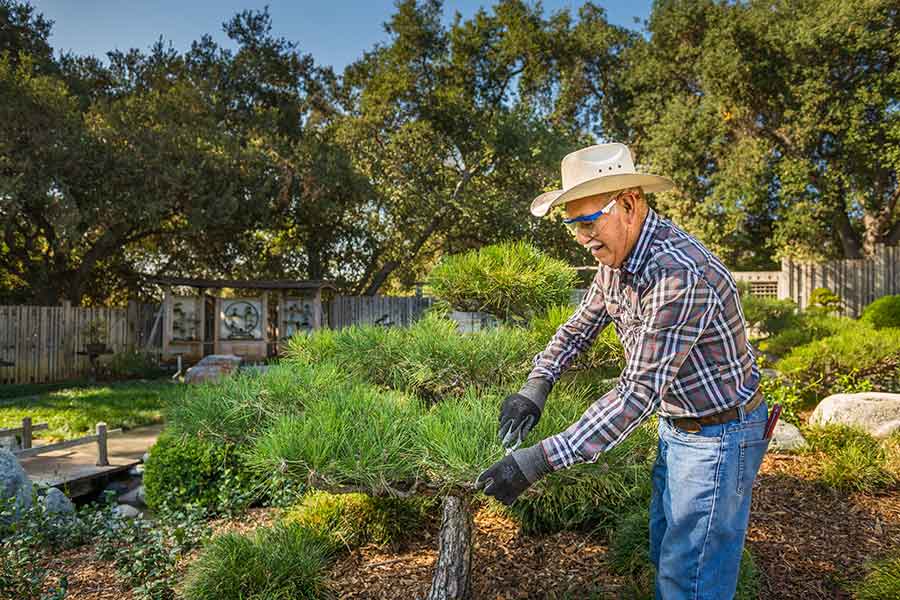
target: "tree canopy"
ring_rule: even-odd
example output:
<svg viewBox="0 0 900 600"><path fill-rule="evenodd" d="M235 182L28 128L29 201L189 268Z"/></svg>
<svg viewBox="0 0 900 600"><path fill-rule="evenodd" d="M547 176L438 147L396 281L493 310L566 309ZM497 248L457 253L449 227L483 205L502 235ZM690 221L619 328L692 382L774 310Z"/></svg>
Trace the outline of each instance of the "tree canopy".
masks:
<svg viewBox="0 0 900 600"><path fill-rule="evenodd" d="M658 211L701 238L734 269L768 268L781 258L864 257L879 243L900 243L900 112L898 108L900 30L896 2L874 0L838 5L827 0L747 1L659 0L640 33L611 25L595 3L550 13L524 0L501 0L471 16L446 20L439 0L399 0L385 27L387 37L339 74L319 65L294 42L273 35L268 11L241 11L222 25L234 48L224 48L205 35L182 53L161 39L144 50L113 51L102 59L54 52L48 41L53 25L26 1L0 0L0 301L111 303L142 290L141 275L331 279L347 292L366 294L411 289L443 255L506 241L525 240L574 265L590 263L557 221L530 217L527 208L534 195L559 186L559 161L568 151L602 140L629 143L640 165L675 179L679 190L651 198Z"/></svg>

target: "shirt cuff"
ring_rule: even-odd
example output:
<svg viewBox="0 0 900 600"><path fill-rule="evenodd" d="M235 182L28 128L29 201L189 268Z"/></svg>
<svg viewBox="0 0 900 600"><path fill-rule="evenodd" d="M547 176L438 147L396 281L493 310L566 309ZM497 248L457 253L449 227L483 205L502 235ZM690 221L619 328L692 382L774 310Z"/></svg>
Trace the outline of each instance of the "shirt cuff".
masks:
<svg viewBox="0 0 900 600"><path fill-rule="evenodd" d="M568 468L579 463L585 462L583 458L570 444L565 432L563 432L547 438L542 441L541 445L548 463L554 471Z"/></svg>

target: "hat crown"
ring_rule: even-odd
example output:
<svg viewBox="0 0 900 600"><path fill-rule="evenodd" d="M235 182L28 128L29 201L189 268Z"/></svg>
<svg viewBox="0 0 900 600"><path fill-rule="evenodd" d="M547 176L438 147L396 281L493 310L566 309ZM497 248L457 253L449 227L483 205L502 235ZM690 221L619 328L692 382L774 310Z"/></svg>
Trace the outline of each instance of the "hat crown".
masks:
<svg viewBox="0 0 900 600"><path fill-rule="evenodd" d="M563 189L567 190L583 182L602 176L626 174L635 174L635 169L630 151L623 143L609 143L591 146L571 153L564 157L561 165Z"/></svg>

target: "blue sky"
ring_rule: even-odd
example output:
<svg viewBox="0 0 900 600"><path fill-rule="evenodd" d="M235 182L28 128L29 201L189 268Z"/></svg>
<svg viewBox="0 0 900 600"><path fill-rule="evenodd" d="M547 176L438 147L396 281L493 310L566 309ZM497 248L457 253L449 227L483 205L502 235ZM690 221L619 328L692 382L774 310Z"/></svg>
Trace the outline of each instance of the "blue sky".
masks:
<svg viewBox="0 0 900 600"><path fill-rule="evenodd" d="M36 9L54 22L51 44L55 49L102 57L111 49L147 48L162 35L179 50L186 50L192 41L209 32L220 44L226 41L220 24L241 10L251 8L260 9L268 5L276 34L298 42L301 51L312 54L317 64L331 65L340 70L378 42L386 40L383 24L394 11L393 0L330 0L322 2L297 0L241 0L31 0ZM612 23L637 29L634 18L647 19L652 0L597 0L596 4L604 7ZM491 5L489 0L446 0L444 6L448 21L457 10L464 16L470 16L481 6ZM559 9L577 9L584 2L571 0L545 0L542 4L546 14Z"/></svg>

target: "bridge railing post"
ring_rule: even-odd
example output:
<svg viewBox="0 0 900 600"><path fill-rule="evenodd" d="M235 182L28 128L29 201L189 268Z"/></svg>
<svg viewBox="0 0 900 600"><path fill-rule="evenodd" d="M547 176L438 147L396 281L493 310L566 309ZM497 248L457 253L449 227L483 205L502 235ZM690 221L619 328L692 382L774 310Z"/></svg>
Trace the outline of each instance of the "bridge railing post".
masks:
<svg viewBox="0 0 900 600"><path fill-rule="evenodd" d="M109 466L108 455L107 440L108 440L106 423L101 422L96 424L96 429L98 449L98 457L97 466Z"/></svg>

